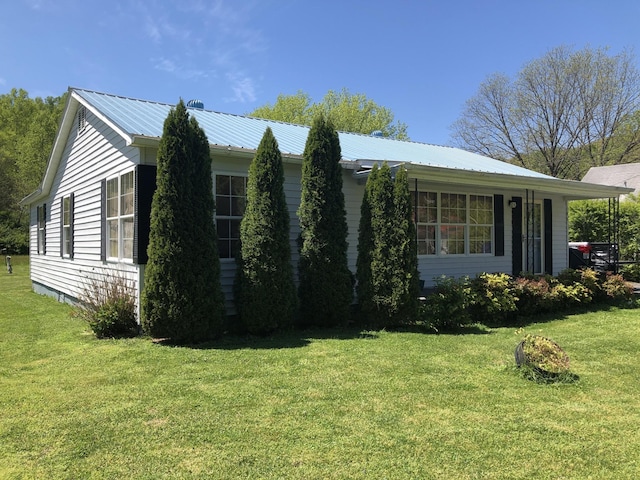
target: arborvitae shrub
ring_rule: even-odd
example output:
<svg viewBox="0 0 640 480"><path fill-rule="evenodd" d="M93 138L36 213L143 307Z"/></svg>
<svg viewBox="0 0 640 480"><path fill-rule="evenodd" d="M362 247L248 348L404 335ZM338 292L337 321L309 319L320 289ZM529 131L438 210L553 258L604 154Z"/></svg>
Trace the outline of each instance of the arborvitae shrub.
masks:
<svg viewBox="0 0 640 480"><path fill-rule="evenodd" d="M289 239L289 216L284 189L284 173L281 155L277 142L270 128L267 128L250 167L247 185L247 202L240 229L241 249L239 257L235 288L235 301L240 320L250 333L260 335L268 334L279 328L291 326L297 299L292 269Z"/></svg>
<svg viewBox="0 0 640 480"><path fill-rule="evenodd" d="M184 104L181 100L175 108L171 110L165 122L157 159L157 187L152 201L151 224L144 289L142 295L142 324L145 332L155 337L168 338L177 343L193 343L211 339L221 335L224 316L224 298L220 283L220 268L217 246L217 235L213 221L214 205L210 155L207 137L194 118L190 118Z"/></svg>
<svg viewBox="0 0 640 480"><path fill-rule="evenodd" d="M298 212L301 232L299 242L300 253L299 266L299 289L300 310L299 321L300 325L334 326L347 323L350 316L350 307L353 293L352 276L347 264L347 239L348 231L343 190L342 169L340 165L341 153L338 135L331 123L322 116L317 116L314 120L308 136L303 156L301 187L301 200Z"/></svg>

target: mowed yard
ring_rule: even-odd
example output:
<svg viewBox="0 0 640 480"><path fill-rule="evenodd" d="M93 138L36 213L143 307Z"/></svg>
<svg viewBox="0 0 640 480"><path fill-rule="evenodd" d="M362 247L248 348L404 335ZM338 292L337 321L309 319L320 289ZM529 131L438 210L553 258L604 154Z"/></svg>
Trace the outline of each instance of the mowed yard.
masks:
<svg viewBox="0 0 640 480"><path fill-rule="evenodd" d="M328 479L389 479L468 478L535 479L556 478L631 479L640 477L640 310L613 309L538 321L517 332L516 327L488 329L481 326L456 335L412 332L296 331L264 339L229 337L209 345L192 348L163 346L144 338L98 341L81 321L70 316L70 307L30 292L27 260L14 258L14 275L0 271L0 478L74 479L103 478ZM577 382L564 384L539 384L523 379L514 366L513 349L525 333L538 333L554 339L568 352Z"/></svg>

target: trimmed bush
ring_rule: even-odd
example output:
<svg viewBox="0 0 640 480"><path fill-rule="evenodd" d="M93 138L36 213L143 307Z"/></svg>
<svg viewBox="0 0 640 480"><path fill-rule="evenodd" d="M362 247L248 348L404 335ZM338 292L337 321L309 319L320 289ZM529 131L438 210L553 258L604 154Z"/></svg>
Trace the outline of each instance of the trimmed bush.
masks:
<svg viewBox="0 0 640 480"><path fill-rule="evenodd" d="M145 283L142 295L142 324L145 332L154 337L169 339L173 342L182 344L206 341L221 336L224 317L224 298L220 282L220 266L214 217L215 209L208 139L194 117L190 118L182 99L165 120L157 157L157 186L152 203L147 265L145 271Z"/></svg>
<svg viewBox="0 0 640 480"><path fill-rule="evenodd" d="M450 330L473 324L474 323L469 311L469 306L471 302L471 290L470 281L468 277L457 278L443 276L436 279L436 285L434 291L426 299L422 307L422 319L426 326L438 332Z"/></svg>
<svg viewBox="0 0 640 480"><path fill-rule="evenodd" d="M298 265L299 271L299 296L300 306L299 325L304 326L319 326L328 327L347 324L350 318L350 307L353 296L353 284L352 275L348 268L347 251L348 245L347 240L348 230L343 190L342 169L340 165L341 153L338 134L330 121L320 114L314 120L309 132L303 156L301 187L301 199L298 211L301 231L299 241L300 257Z"/></svg>
<svg viewBox="0 0 640 480"><path fill-rule="evenodd" d="M630 264L626 265L621 269L621 273L624 279L628 281L635 282L640 282L640 263Z"/></svg>
<svg viewBox="0 0 640 480"><path fill-rule="evenodd" d="M73 309L73 315L86 321L97 338L130 337L138 334L137 316L133 285L123 274L107 272L98 275L92 275L87 280L80 296L78 305Z"/></svg>
<svg viewBox="0 0 640 480"><path fill-rule="evenodd" d="M292 325L294 312L297 300L291 262L289 238L289 216L284 189L284 172L281 155L277 142L270 128L267 128L249 169L249 175L247 183L247 203L240 230L241 250L237 258L238 264L235 286L235 300L240 320L249 333L259 335L266 335L278 329Z"/></svg>
<svg viewBox="0 0 640 480"><path fill-rule="evenodd" d="M503 273L481 273L470 284L472 297L470 306L473 317L475 321L487 324L499 325L505 322L517 309L516 303L518 299L514 289L512 277L507 274Z"/></svg>

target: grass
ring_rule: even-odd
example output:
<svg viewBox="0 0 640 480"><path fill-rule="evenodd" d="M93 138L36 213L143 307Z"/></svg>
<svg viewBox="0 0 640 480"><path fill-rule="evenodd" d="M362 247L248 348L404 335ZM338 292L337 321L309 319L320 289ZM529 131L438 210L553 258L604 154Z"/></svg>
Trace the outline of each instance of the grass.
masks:
<svg viewBox="0 0 640 480"><path fill-rule="evenodd" d="M145 339L97 340L80 320L70 317L70 307L30 292L27 261L14 257L14 275L0 272L0 478L50 478L384 479L449 478L456 479L637 478L640 471L640 375L636 359L640 345L640 316L637 311L612 309L531 323L516 333L516 328L477 328L456 336L402 332L320 331L294 332L264 339L229 337L204 348L168 347ZM557 341L569 355L577 383L544 385L525 380L514 366L513 350L525 333L540 334Z"/></svg>

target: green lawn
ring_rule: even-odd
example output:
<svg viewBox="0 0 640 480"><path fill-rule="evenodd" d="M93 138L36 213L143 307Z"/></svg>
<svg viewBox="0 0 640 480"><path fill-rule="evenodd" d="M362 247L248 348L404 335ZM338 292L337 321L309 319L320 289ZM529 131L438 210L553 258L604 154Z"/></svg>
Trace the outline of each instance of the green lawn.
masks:
<svg viewBox="0 0 640 480"><path fill-rule="evenodd" d="M227 338L207 348L181 348L154 344L149 339L96 340L82 322L69 316L69 307L30 292L27 261L14 257L14 275L0 272L0 478L136 478L299 479L554 478L632 479L640 476L640 311L614 309L531 324L516 334L515 328L475 329L464 335L380 332L297 332L266 339ZM514 368L513 350L526 332L547 335L564 347L571 359L572 371L580 377L576 383L544 385L524 380Z"/></svg>

